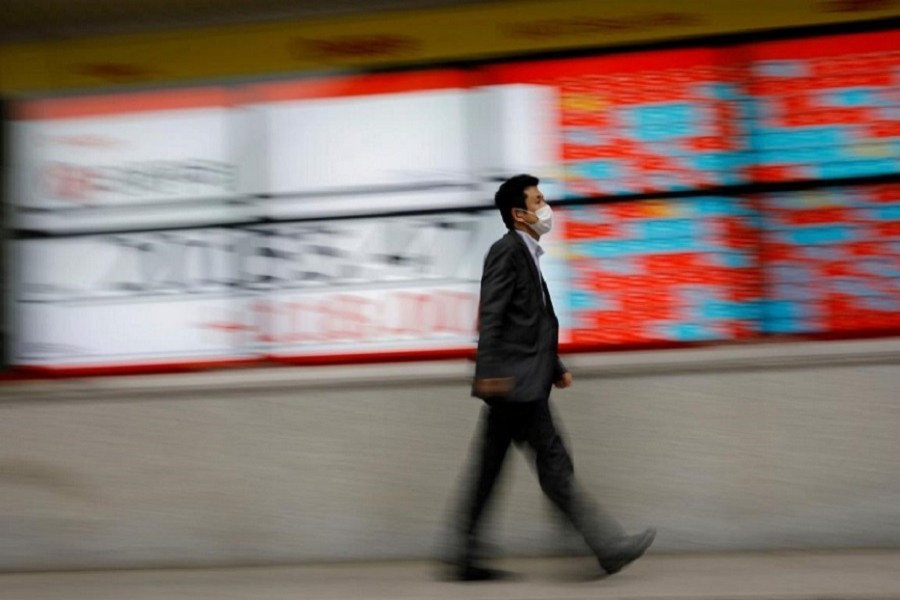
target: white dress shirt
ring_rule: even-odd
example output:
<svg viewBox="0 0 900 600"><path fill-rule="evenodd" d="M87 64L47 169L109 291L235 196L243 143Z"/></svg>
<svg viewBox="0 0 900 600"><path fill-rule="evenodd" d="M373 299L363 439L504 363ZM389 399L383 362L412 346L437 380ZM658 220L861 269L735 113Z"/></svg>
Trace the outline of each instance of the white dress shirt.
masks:
<svg viewBox="0 0 900 600"><path fill-rule="evenodd" d="M543 281L540 263L540 258L545 252L537 240L536 240L528 233L522 230L516 229L516 233L520 235L524 241L531 255L538 273L538 283L542 293L542 299L546 305L546 299L543 289Z"/></svg>

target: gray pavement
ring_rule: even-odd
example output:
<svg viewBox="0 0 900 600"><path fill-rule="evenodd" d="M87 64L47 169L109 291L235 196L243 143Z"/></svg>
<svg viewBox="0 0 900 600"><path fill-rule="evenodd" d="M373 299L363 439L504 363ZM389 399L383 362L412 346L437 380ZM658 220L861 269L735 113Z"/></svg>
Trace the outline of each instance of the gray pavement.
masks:
<svg viewBox="0 0 900 600"><path fill-rule="evenodd" d="M679 555L649 555L616 576L587 582L583 576L592 570L593 562L584 558L519 559L498 561L497 565L521 574L515 581L468 584L440 581L434 562L405 562L234 568L0 574L0 600L346 600L351 599L396 600L468 599L479 600L585 600L589 599L718 600L770 599L786 600L900 600L900 551L854 551L846 552Z"/></svg>

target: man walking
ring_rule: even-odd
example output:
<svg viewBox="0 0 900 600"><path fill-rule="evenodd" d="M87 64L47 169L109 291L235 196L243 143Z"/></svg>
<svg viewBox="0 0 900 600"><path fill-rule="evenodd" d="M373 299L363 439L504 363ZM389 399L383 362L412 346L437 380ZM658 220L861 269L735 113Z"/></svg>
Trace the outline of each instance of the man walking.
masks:
<svg viewBox="0 0 900 600"><path fill-rule="evenodd" d="M616 521L598 509L588 505L587 498L576 489L572 462L554 425L549 403L552 385L562 389L572 386L573 378L558 357L558 322L546 284L541 274L540 259L543 253L539 240L552 228L552 210L538 188L539 180L531 175L518 175L504 182L496 192L495 203L509 232L492 246L485 260L480 293L479 326L480 330L472 395L485 401L479 445L473 457L473 480L464 498L458 529L462 543L455 561L455 578L462 580L485 580L497 578L502 574L478 564L478 531L481 519L511 443L527 444L532 451L538 477L543 492L582 535L606 574L613 574L641 556L653 542L655 530L649 529L638 535L626 536Z"/></svg>

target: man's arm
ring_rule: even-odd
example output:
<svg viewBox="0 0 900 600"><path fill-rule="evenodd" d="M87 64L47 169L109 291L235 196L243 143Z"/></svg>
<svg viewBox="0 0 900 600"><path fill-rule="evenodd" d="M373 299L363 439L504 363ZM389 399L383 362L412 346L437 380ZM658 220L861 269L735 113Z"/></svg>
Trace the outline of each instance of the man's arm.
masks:
<svg viewBox="0 0 900 600"><path fill-rule="evenodd" d="M513 257L509 249L494 245L485 260L481 283L479 311L479 336L476 361L476 379L485 379L504 378L509 376L501 349L504 318L513 294L515 283L515 269L512 263Z"/></svg>
<svg viewBox="0 0 900 600"><path fill-rule="evenodd" d="M562 389L570 387L572 385L573 379L571 372L567 369L558 356L557 357L556 366L554 370L554 383L558 388Z"/></svg>

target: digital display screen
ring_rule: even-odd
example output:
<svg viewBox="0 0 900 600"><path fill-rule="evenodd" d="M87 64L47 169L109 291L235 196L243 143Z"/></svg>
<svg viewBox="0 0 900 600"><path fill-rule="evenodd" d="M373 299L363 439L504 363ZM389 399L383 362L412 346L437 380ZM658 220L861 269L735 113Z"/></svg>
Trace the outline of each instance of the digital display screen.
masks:
<svg viewBox="0 0 900 600"><path fill-rule="evenodd" d="M559 128L552 142L559 148L558 178L562 180L566 198L574 198L698 190L723 185L835 179L893 174L900 171L900 58L895 31L745 45L726 48L656 51L498 66L490 70L492 78L504 86L524 83L552 89Z"/></svg>
<svg viewBox="0 0 900 600"><path fill-rule="evenodd" d="M843 187L816 191L775 193L764 196L760 202L765 224L761 258L765 267L767 281L762 323L764 334L810 333L887 330L900 328L900 185L887 185Z"/></svg>
<svg viewBox="0 0 900 600"><path fill-rule="evenodd" d="M751 164L746 165L755 182L774 182L796 180L823 180L896 174L900 169L900 52L895 32L768 43L744 47L743 52L751 62L746 87L751 104Z"/></svg>
<svg viewBox="0 0 900 600"><path fill-rule="evenodd" d="M511 65L496 68L491 75L500 83L510 85L523 82L554 89L558 115L559 174L567 197L601 196L691 190L742 182L742 173L734 165L745 157L740 106L742 70L722 62L721 52L709 49L652 52Z"/></svg>
<svg viewBox="0 0 900 600"><path fill-rule="evenodd" d="M733 198L708 196L671 200L643 200L567 208L564 233L570 280L568 293L570 342L576 346L712 341L753 336L758 329L759 305L762 291L756 249L758 241L754 209L748 201Z"/></svg>
<svg viewBox="0 0 900 600"><path fill-rule="evenodd" d="M566 350L739 340L768 335L849 334L900 330L900 186L830 181L900 174L900 55L894 31L702 48L647 51L405 72L356 75L14 102L10 144L12 227L12 363L37 367L132 365L232 359L338 358L388 360L399 352L465 355L475 343L478 287L484 255L504 230L492 200L499 181L520 172L534 173L557 212L542 265L561 323L560 340ZM761 192L804 181L813 191Z"/></svg>

